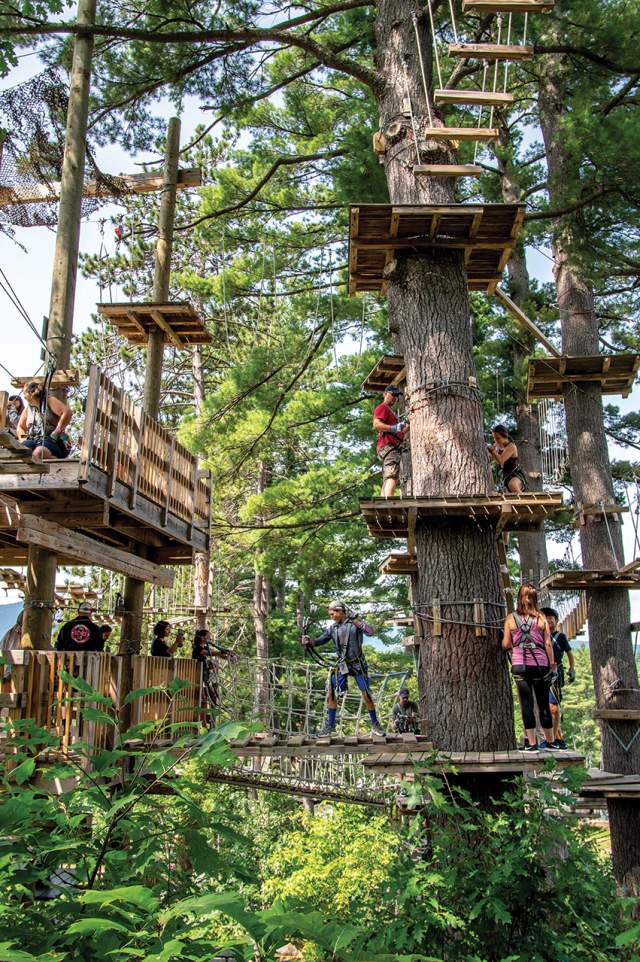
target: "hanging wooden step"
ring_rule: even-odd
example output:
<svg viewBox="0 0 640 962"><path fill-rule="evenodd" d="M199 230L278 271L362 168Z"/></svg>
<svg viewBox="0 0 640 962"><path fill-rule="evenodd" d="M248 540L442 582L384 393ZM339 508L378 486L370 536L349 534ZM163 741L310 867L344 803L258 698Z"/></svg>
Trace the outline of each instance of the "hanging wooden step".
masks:
<svg viewBox="0 0 640 962"><path fill-rule="evenodd" d="M534 46L481 43L454 43L449 45L449 56L464 59L477 59L489 61L518 61L532 59L534 55Z"/></svg>
<svg viewBox="0 0 640 962"><path fill-rule="evenodd" d="M631 391L640 365L640 355L632 354L604 355L600 354L591 356L563 356L555 358L530 358L528 368L528 402L542 398L563 399L565 385L587 382L599 382L603 394L611 394L627 397Z"/></svg>
<svg viewBox="0 0 640 962"><path fill-rule="evenodd" d="M425 140L449 141L466 141L489 142L498 139L499 133L498 128L466 127L429 127L424 130L424 136Z"/></svg>
<svg viewBox="0 0 640 962"><path fill-rule="evenodd" d="M455 178L468 177L476 177L481 175L482 169L480 166L471 164L421 164L413 166L413 173L418 176L447 177Z"/></svg>
<svg viewBox="0 0 640 962"><path fill-rule="evenodd" d="M515 98L513 94L509 93L475 90L437 89L434 94L435 105L460 105L496 107L501 107L513 104Z"/></svg>
<svg viewBox="0 0 640 962"><path fill-rule="evenodd" d="M553 11L555 4L555 0L463 0L463 13L472 12L485 13L489 12L504 13L547 13Z"/></svg>

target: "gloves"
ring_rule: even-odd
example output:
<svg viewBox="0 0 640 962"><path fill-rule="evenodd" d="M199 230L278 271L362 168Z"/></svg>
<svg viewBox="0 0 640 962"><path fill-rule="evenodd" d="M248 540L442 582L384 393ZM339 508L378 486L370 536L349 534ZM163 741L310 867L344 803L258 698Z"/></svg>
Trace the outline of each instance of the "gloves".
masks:
<svg viewBox="0 0 640 962"><path fill-rule="evenodd" d="M570 668L567 674L568 680L571 684L575 681L576 677L576 672L575 668Z"/></svg>
<svg viewBox="0 0 640 962"><path fill-rule="evenodd" d="M307 647L312 646L312 639L307 635L303 635L300 640L300 644L304 647Z"/></svg>
<svg viewBox="0 0 640 962"><path fill-rule="evenodd" d="M386 433L394 434L403 432L406 428L406 422L399 422L395 425L390 425Z"/></svg>

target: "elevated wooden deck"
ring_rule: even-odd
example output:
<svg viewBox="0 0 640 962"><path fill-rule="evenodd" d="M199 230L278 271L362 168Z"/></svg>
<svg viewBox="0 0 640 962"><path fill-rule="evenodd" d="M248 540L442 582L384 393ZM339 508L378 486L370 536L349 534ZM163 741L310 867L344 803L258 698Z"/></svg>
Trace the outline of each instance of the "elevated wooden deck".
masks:
<svg viewBox="0 0 640 962"><path fill-rule="evenodd" d="M402 251L414 253L439 248L463 250L469 289L493 293L501 278L523 222L524 206L503 204L442 206L438 205L404 206L381 204L351 206L349 249L349 293L353 294L359 291L385 291L389 283L385 275L385 267Z"/></svg>
<svg viewBox="0 0 640 962"><path fill-rule="evenodd" d="M404 357L400 355L384 355L376 364L363 383L363 390L367 392L377 393L381 393L385 387L391 384L401 385L406 381Z"/></svg>
<svg viewBox="0 0 640 962"><path fill-rule="evenodd" d="M207 332L202 319L190 304L186 302L154 303L103 303L98 305L98 312L115 326L119 334L132 344L141 345L148 343L150 330L160 329L170 344L179 349L183 349L186 345L211 343L211 335Z"/></svg>
<svg viewBox="0 0 640 962"><path fill-rule="evenodd" d="M551 759L561 768L584 763L584 755L571 751L548 751L528 752L516 750L497 752L438 752L435 758L431 752L420 752L408 753L404 751L394 753L388 752L370 756L362 760L365 768L381 773L393 775L406 775L415 771L415 766L427 764L430 770L438 771L453 766L461 774L488 774L536 772Z"/></svg>
<svg viewBox="0 0 640 962"><path fill-rule="evenodd" d="M526 531L535 530L547 518L564 509L561 494L532 492L520 495L512 494L500 494L481 496L395 498L391 499L377 498L361 501L360 506L370 534L374 537L389 538L408 538L417 520L452 518L472 520L476 522L495 524L497 531L508 530Z"/></svg>
<svg viewBox="0 0 640 962"><path fill-rule="evenodd" d="M346 736L334 735L321 738L314 738L303 734L284 737L266 734L249 736L245 739L230 741L230 746L236 755L249 758L298 757L324 755L365 755L378 754L386 748L402 751L411 754L415 752L428 752L434 747L426 736L413 734L361 735Z"/></svg>
<svg viewBox="0 0 640 962"><path fill-rule="evenodd" d="M79 456L47 462L42 473L33 473L34 464L12 450L0 452L0 495L4 495L0 518L0 565L26 564L27 544L61 535L56 526L66 529L75 554L66 553L64 544L58 543L61 564L103 563L84 555L86 543L70 536L86 537L107 567L112 550L141 556L136 563L144 566L143 553L151 565L190 563L194 551L207 548L209 534L210 480L199 471L197 458L185 449L172 435L150 418L94 366L90 374L83 434Z"/></svg>
<svg viewBox="0 0 640 962"><path fill-rule="evenodd" d="M542 579L539 587L552 591L557 590L574 591L611 588L640 589L640 560L631 563L618 570L614 569L602 569L580 570L570 569L553 572Z"/></svg>
<svg viewBox="0 0 640 962"><path fill-rule="evenodd" d="M609 799L632 800L640 800L640 775L624 775L614 774L602 771L592 771L589 780L581 787L580 796L586 799L601 799L605 802Z"/></svg>
<svg viewBox="0 0 640 962"><path fill-rule="evenodd" d="M627 397L631 391L640 366L640 355L630 354L617 355L567 356L544 358L530 358L528 366L528 401L532 401L544 398L562 399L567 385L594 382L599 383L603 394Z"/></svg>
<svg viewBox="0 0 640 962"><path fill-rule="evenodd" d="M22 205L26 204L56 202L60 199L60 182L52 182L25 186L18 188L0 186L0 206ZM163 182L162 172L145 172L140 174L126 175L109 175L117 190L124 194L142 194L161 190ZM202 172L200 168L186 168L178 171L176 186L178 190L202 186ZM83 197L107 197L113 194L108 182L89 181L84 186Z"/></svg>

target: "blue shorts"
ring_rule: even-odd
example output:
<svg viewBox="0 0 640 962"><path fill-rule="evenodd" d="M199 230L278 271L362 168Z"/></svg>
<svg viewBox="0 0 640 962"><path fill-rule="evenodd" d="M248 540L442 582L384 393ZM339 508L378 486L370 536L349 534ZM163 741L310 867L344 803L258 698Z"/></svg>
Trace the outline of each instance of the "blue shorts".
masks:
<svg viewBox="0 0 640 962"><path fill-rule="evenodd" d="M370 688L368 676L362 672L354 671L349 671L348 674L342 674L332 669L330 676L330 681L331 693L335 695L336 691L340 693L348 692L348 680L349 676L353 677L360 691L365 694L370 694Z"/></svg>
<svg viewBox="0 0 640 962"><path fill-rule="evenodd" d="M23 446L28 448L32 451L39 447L44 447L52 454L54 458L63 459L67 457L69 452L66 446L62 441L47 436L42 439L35 440L31 439L22 442Z"/></svg>
<svg viewBox="0 0 640 962"><path fill-rule="evenodd" d="M557 705L559 704L558 700L556 696L553 692L554 691L550 690L549 695L549 701L551 705Z"/></svg>

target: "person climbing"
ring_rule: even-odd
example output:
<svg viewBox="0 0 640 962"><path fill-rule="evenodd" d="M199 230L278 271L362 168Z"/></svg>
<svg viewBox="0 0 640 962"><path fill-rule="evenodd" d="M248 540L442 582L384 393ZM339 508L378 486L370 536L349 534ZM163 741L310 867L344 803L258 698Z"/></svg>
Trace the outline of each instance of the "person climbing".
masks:
<svg viewBox="0 0 640 962"><path fill-rule="evenodd" d="M505 621L502 644L503 650L512 650L512 673L516 682L527 741L525 751L536 751L540 749L558 750L559 746L555 744L549 701L549 686L555 666L552 642L546 618L539 608L537 592L534 586L526 584L520 587L517 598L516 611L508 615ZM537 704L545 739L538 746L535 729L534 698Z"/></svg>
<svg viewBox="0 0 640 962"><path fill-rule="evenodd" d="M564 654L567 654L569 665L567 676L570 683L574 682L576 677L575 660L571 647L566 635L558 629L559 616L557 611L549 606L541 609L547 620L549 626L557 669L557 678L550 688L550 708L553 720L554 734L554 739L559 748L563 749L567 747L561 731L561 707L563 689L565 685Z"/></svg>
<svg viewBox="0 0 640 962"><path fill-rule="evenodd" d="M9 395L7 405L7 414L8 428L11 434L17 437L20 417L25 407L24 403L20 395Z"/></svg>
<svg viewBox="0 0 640 962"><path fill-rule="evenodd" d="M88 602L84 602L78 606L78 615L64 624L59 631L55 645L55 650L78 653L87 652L103 652L105 641L98 627L93 621L94 607Z"/></svg>
<svg viewBox="0 0 640 962"><path fill-rule="evenodd" d="M329 605L328 613L334 623L316 639L312 639L307 635L302 635L301 644L305 647L317 647L332 641L335 645L337 664L331 669L327 685L327 718L324 726L316 733L316 737L334 734L336 730L337 702L337 694L348 691L348 677L353 677L369 712L372 734L385 735L377 717L375 704L371 695L367 665L363 650L363 635L371 636L374 632L365 622L350 616L344 603L336 601Z"/></svg>
<svg viewBox="0 0 640 962"><path fill-rule="evenodd" d="M377 456L382 462L383 482L380 496L387 498L393 498L400 474L400 466L404 440L408 427L406 423L398 420L393 407L401 393L398 387L392 384L384 388L382 403L376 406L373 415L373 429L379 433L376 448Z"/></svg>
<svg viewBox="0 0 640 962"><path fill-rule="evenodd" d="M31 450L34 462L55 458L62 459L68 457L70 446L66 430L72 416L71 409L57 398L46 396L42 384L36 381L31 381L24 387L24 393L27 403L19 419L17 429L19 436L26 436L23 445Z"/></svg>
<svg viewBox="0 0 640 962"><path fill-rule="evenodd" d="M492 428L493 445L487 445L490 456L498 463L500 478L500 486L502 490L512 493L521 493L527 489L526 477L519 463L517 446L509 434L507 428L499 424Z"/></svg>
<svg viewBox="0 0 640 962"><path fill-rule="evenodd" d="M403 686L398 693L398 700L393 708L392 715L392 726L394 731L399 734L410 733L419 733L418 704L414 701L410 700L410 694L409 689Z"/></svg>

